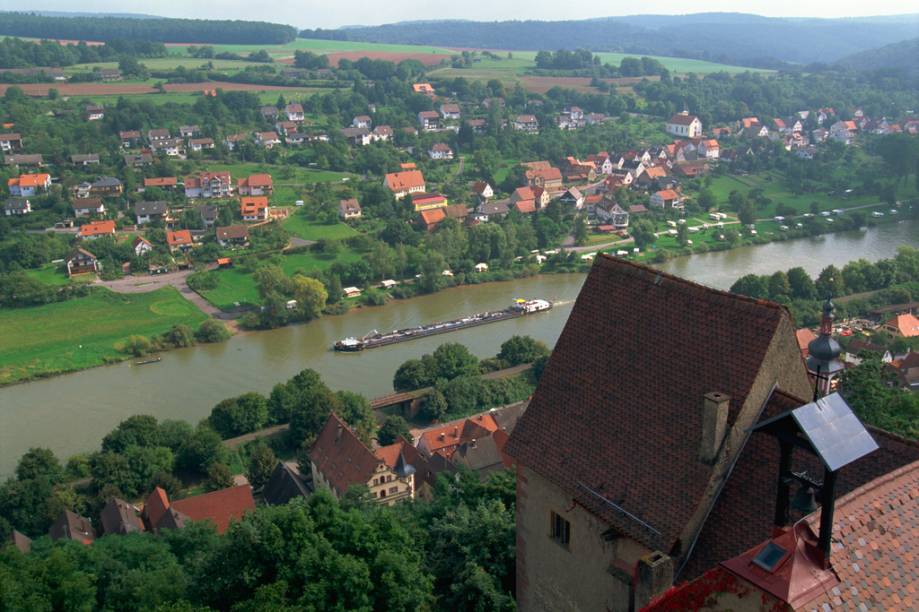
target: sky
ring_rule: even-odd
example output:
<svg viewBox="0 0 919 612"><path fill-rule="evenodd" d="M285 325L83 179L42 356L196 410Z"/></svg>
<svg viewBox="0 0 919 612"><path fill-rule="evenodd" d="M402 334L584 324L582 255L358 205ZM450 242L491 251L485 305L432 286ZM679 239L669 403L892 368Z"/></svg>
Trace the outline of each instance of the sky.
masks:
<svg viewBox="0 0 919 612"><path fill-rule="evenodd" d="M432 0L352 0L347 2L330 0L154 0L0 0L0 10L43 10L97 12L132 12L174 17L245 19L285 23L304 28L332 28L344 25L371 25L421 19L467 19L481 21L527 19L550 20L578 19L629 14L683 14L691 7L691 12L742 12L769 16L808 17L834 17L901 14L910 11L908 2L901 0L878 0L868 3L858 0L749 0L743 3L732 0L696 0L691 4L674 0L644 0L641 4L617 3L604 7L602 2L580 2L573 5L552 0L468 0L454 3L436 2Z"/></svg>

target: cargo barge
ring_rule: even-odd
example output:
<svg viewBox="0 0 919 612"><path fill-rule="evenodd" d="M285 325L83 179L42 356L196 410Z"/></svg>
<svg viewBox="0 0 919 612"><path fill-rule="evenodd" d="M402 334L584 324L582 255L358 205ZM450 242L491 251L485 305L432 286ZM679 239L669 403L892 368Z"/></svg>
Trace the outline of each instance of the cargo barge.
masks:
<svg viewBox="0 0 919 612"><path fill-rule="evenodd" d="M430 336L469 328L550 310L553 306L550 301L540 299L530 300L517 299L510 307L497 311L489 311L468 316L458 319L415 327L396 330L386 333L380 333L375 330L362 337L349 337L335 343L334 350L345 352L356 352Z"/></svg>

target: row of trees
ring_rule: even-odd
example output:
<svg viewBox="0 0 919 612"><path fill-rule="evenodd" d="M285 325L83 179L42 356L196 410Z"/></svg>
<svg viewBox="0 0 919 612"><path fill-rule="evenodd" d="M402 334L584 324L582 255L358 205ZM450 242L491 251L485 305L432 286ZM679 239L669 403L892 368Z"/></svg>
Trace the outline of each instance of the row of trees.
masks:
<svg viewBox="0 0 919 612"><path fill-rule="evenodd" d="M294 27L264 22L196 19L107 17L84 16L51 16L32 13L5 13L0 25L0 34L33 38L90 41L134 40L166 43L171 42L183 42L217 44L284 44L295 39L297 32Z"/></svg>
<svg viewBox="0 0 919 612"><path fill-rule="evenodd" d="M515 571L515 486L512 473L499 472L482 483L476 475L464 473L454 481L439 481L433 502L415 501L391 507L377 505L355 490L339 502L323 491L284 506L259 507L221 537L207 524L191 524L179 530L102 537L89 547L70 541L52 543L47 537L35 541L28 556L7 545L0 552L0 601L6 608L142 610L146 609L323 610L406 610L433 609L510 611L514 609Z"/></svg>
<svg viewBox="0 0 919 612"><path fill-rule="evenodd" d="M74 45L67 45L48 40L32 41L15 38L1 38L0 43L0 68L56 67L69 66L75 64L101 62L117 60L125 56L136 58L164 57L167 53L167 48L161 43L125 39L113 40L103 45L88 45L84 42Z"/></svg>

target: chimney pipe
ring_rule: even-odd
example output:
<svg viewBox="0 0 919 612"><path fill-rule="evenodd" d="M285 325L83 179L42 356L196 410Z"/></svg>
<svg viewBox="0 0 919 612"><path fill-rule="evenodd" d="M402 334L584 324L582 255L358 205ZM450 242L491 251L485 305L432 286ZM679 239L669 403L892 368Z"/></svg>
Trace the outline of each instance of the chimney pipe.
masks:
<svg viewBox="0 0 919 612"><path fill-rule="evenodd" d="M713 463L717 457L726 433L730 396L720 392L709 392L704 395L703 408L702 428L699 452L699 460L705 463Z"/></svg>

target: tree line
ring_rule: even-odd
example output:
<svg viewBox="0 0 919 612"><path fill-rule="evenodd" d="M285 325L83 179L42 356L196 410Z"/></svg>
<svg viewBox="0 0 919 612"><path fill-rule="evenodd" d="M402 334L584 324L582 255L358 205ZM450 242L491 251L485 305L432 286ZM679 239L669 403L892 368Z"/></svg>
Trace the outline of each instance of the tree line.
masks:
<svg viewBox="0 0 919 612"><path fill-rule="evenodd" d="M105 17L80 16L76 17L58 17L27 13L5 12L0 22L0 34L35 38L92 41L108 41L119 39L167 43L176 42L219 44L284 44L295 39L298 30L290 26L264 22L196 19Z"/></svg>
<svg viewBox="0 0 919 612"><path fill-rule="evenodd" d="M167 53L166 47L161 43L138 40L129 40L119 39L110 41L102 45L88 45L84 42L74 45L65 45L51 40L32 41L15 38L0 38L0 68L61 67L84 63L104 62L117 60L124 56L139 58L164 57Z"/></svg>

